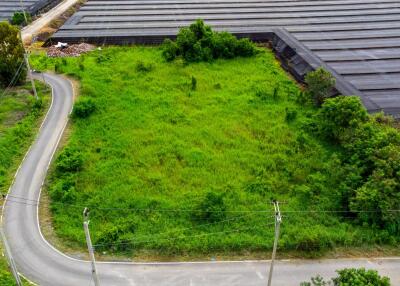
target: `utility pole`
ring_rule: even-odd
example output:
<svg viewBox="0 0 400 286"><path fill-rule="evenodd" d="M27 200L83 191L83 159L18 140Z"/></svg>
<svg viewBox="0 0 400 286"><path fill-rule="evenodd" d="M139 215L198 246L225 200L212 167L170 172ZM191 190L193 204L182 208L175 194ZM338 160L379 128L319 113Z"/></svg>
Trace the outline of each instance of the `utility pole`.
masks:
<svg viewBox="0 0 400 286"><path fill-rule="evenodd" d="M96 286L100 286L100 283L97 275L97 271L95 263L95 259L94 252L90 236L89 227L89 212L87 208L85 208L83 212L83 216L84 220L83 224L85 233L86 240L90 258L91 260L92 271L92 275L95 285Z"/></svg>
<svg viewBox="0 0 400 286"><path fill-rule="evenodd" d="M15 280L17 286L22 286L22 283L17 270L14 260L11 253L10 248L7 241L6 237L3 230L2 226L0 226L0 232L1 238L3 242L4 248L4 252L8 261L10 267Z"/></svg>
<svg viewBox="0 0 400 286"><path fill-rule="evenodd" d="M29 58L26 52L26 50L24 56L24 57L28 71L28 73L31 83L34 94L36 100L38 100L38 96L36 88L33 77L32 78L32 73L29 62ZM21 39L22 41L22 36Z"/></svg>
<svg viewBox="0 0 400 286"><path fill-rule="evenodd" d="M38 100L38 96L36 88L32 75L32 73L29 62L29 57L25 48L22 36L21 28L19 32L22 46L24 50L24 58L27 68L28 72L28 76L29 76L34 94L36 100ZM28 25L28 21L25 10L23 4L22 0L20 0L21 10L22 8L22 13L23 13L26 25Z"/></svg>
<svg viewBox="0 0 400 286"><path fill-rule="evenodd" d="M27 24L28 26L28 21L25 10L23 3L23 2L24 1L20 0L20 3L22 11L24 16L26 26Z"/></svg>
<svg viewBox="0 0 400 286"><path fill-rule="evenodd" d="M275 259L278 242L280 229L280 225L282 221L282 219L279 207L279 203L278 201L274 201L273 204L274 204L275 216L275 236L273 248L272 256L269 273L268 280L268 286L271 286L272 281L272 277Z"/></svg>

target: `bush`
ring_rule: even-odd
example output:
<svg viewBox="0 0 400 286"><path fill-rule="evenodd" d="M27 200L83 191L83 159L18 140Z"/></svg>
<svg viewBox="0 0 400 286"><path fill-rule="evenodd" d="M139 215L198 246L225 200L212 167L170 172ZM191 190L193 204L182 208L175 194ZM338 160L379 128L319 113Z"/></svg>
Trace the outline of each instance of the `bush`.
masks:
<svg viewBox="0 0 400 286"><path fill-rule="evenodd" d="M10 84L13 79L13 84L20 84L25 81L26 75L26 68L24 64L24 49L21 41L18 36L19 32L18 28L14 27L6 22L0 22L0 86L6 87ZM15 74L17 76L14 78Z"/></svg>
<svg viewBox="0 0 400 286"><path fill-rule="evenodd" d="M56 164L56 170L60 173L70 172L74 172L79 171L83 164L83 157L81 153L76 148L68 147L61 152L61 153L57 159Z"/></svg>
<svg viewBox="0 0 400 286"><path fill-rule="evenodd" d="M359 98L355 96L340 96L326 100L323 104L319 113L320 121L320 130L325 137L336 140L344 140L343 136L345 136L348 131L352 131L368 120L368 115Z"/></svg>
<svg viewBox="0 0 400 286"><path fill-rule="evenodd" d="M194 91L197 89L197 79L193 76L192 75L191 82L191 90Z"/></svg>
<svg viewBox="0 0 400 286"><path fill-rule="evenodd" d="M142 72L144 73L152 71L154 67L153 64L149 63L146 63L142 61L138 61L136 64L135 68L137 72Z"/></svg>
<svg viewBox="0 0 400 286"><path fill-rule="evenodd" d="M11 22L12 25L23 26L25 26L29 24L32 20L31 16L29 13L21 12L15 12L10 22Z"/></svg>
<svg viewBox="0 0 400 286"><path fill-rule="evenodd" d="M311 282L304 282L299 285L301 286L330 286L328 285L337 286L390 286L390 279L386 277L379 276L378 272L374 270L366 270L363 268L358 269L352 268L347 269L337 270L338 276L334 278L329 281L324 280L321 276L316 276L315 278L311 278Z"/></svg>
<svg viewBox="0 0 400 286"><path fill-rule="evenodd" d="M342 181L340 185L341 202L344 209L353 211L359 222L388 230L392 234L400 234L400 222L398 214L389 210L398 209L400 202L400 177L400 133L395 129L383 123L391 121L380 116L369 116L358 97L350 96L340 96L335 98L327 99L318 112L319 133L340 146L343 151L342 168L349 170L348 174Z"/></svg>
<svg viewBox="0 0 400 286"><path fill-rule="evenodd" d="M89 98L83 98L76 102L74 106L73 112L72 114L73 118L86 118L94 112L96 108L93 100Z"/></svg>
<svg viewBox="0 0 400 286"><path fill-rule="evenodd" d="M200 221L207 222L216 222L224 219L226 214L225 215L226 207L223 199L223 195L212 192L208 192L203 200L199 205L198 210L194 214L195 218Z"/></svg>
<svg viewBox="0 0 400 286"><path fill-rule="evenodd" d="M231 34L227 32L213 32L209 26L205 25L202 20L198 20L187 28L182 28L177 35L176 43L167 38L162 45L162 54L166 61L171 61L180 55L187 62L191 62L210 61L219 58L224 58L228 59L240 56L247 57L254 55L256 51L255 45L247 39L243 39L239 40Z"/></svg>
<svg viewBox="0 0 400 286"><path fill-rule="evenodd" d="M390 286L390 279L386 277L379 276L378 272L374 270L367 270L363 268L357 269L352 268L350 269L345 269L337 271L339 275L338 277L333 279L334 285L337 286L344 286L348 285L355 286L368 286L372 285L377 286Z"/></svg>
<svg viewBox="0 0 400 286"><path fill-rule="evenodd" d="M179 49L177 44L170 39L166 39L163 43L162 47L162 54L163 58L167 61L173 61L179 54Z"/></svg>
<svg viewBox="0 0 400 286"><path fill-rule="evenodd" d="M329 72L322 68L319 68L316 70L308 73L305 78L305 81L307 85L307 89L314 102L317 106L321 106L325 100L331 96L334 87L336 83L335 79Z"/></svg>
<svg viewBox="0 0 400 286"><path fill-rule="evenodd" d="M291 122L295 120L297 116L297 111L295 109L286 107L285 110L285 118L286 122Z"/></svg>

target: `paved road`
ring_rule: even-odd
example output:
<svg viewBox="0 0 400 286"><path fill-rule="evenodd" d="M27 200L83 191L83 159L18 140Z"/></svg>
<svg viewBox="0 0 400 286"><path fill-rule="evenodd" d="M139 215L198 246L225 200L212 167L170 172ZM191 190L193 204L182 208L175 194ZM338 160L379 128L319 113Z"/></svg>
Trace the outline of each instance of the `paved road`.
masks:
<svg viewBox="0 0 400 286"><path fill-rule="evenodd" d="M47 74L43 77L53 89L53 102L40 130L38 137L27 154L16 176L5 205L3 217L4 229L19 271L27 277L40 285L57 286L79 286L92 285L89 263L67 257L54 248L42 237L38 222L38 210L35 204L18 203L17 197L27 198L34 202L39 199L42 182L44 181L48 167L68 119L73 104L73 91L71 83L64 78L54 75ZM226 262L139 264L127 263L98 263L98 270L100 277L101 285L112 286L132 285L149 286L188 286L202 285L206 286L235 285L266 285L268 262L262 261L250 261L246 262ZM277 263L273 286L293 286L306 279L318 273L327 277L334 275L334 270L338 268L351 267L364 267L377 269L383 274L390 276L394 285L400 285L400 258L387 259L331 260L317 261L313 260L283 261ZM35 75L40 80L42 75Z"/></svg>
<svg viewBox="0 0 400 286"><path fill-rule="evenodd" d="M28 13L32 14L32 15L37 13L38 11L47 6L58 0L1 0L0 3L0 21L7 20L11 18L15 12L24 10Z"/></svg>
<svg viewBox="0 0 400 286"><path fill-rule="evenodd" d="M59 16L75 4L78 0L64 0L55 7L42 15L41 16L41 17L36 20L22 30L22 35L23 41L26 41L31 39L33 35L37 34L40 30L51 22L51 21Z"/></svg>

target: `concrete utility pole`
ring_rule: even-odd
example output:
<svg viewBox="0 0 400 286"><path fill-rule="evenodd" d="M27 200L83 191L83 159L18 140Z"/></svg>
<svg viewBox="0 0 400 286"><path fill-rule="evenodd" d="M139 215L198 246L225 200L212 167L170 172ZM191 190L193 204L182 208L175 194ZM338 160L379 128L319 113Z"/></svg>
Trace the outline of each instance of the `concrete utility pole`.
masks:
<svg viewBox="0 0 400 286"><path fill-rule="evenodd" d="M19 276L16 266L9 247L6 237L4 233L3 228L4 227L0 226L0 232L1 238L3 242L4 248L4 252L8 261L10 267L15 280L17 286L22 286L22 283Z"/></svg>
<svg viewBox="0 0 400 286"><path fill-rule="evenodd" d="M272 256L269 273L268 280L268 286L271 286L272 281L272 277L275 259L278 242L280 229L280 226L282 219L279 207L279 202L275 201L274 203L273 201L275 213L275 236L273 248Z"/></svg>
<svg viewBox="0 0 400 286"><path fill-rule="evenodd" d="M29 62L29 58L26 52L25 50L25 52L24 57L28 71L28 73L31 83L34 94L36 100L38 100L38 96L36 88L33 77L32 78L32 73ZM22 41L22 38L21 39Z"/></svg>
<svg viewBox="0 0 400 286"><path fill-rule="evenodd" d="M31 70L29 62L29 57L25 48L22 36L21 28L19 32L19 33L22 45L24 49L24 58L28 71L28 75L30 79L32 87L32 89L34 93L35 99L38 100L38 97L36 87L33 79ZM22 12L23 13L26 25L28 25L28 21L25 10L23 4L22 0L20 0L20 1Z"/></svg>
<svg viewBox="0 0 400 286"><path fill-rule="evenodd" d="M85 208L83 212L83 214L84 222L83 222L86 240L89 253L91 261L92 271L92 275L95 285L96 286L100 286L100 284L95 263L95 258L89 230L89 212L87 208Z"/></svg>

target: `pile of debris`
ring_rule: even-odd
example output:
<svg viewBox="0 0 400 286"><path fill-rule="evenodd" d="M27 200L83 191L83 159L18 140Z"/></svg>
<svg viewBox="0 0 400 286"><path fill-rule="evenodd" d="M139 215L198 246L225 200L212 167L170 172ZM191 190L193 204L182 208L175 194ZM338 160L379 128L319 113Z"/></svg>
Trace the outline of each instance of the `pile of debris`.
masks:
<svg viewBox="0 0 400 286"><path fill-rule="evenodd" d="M59 42L57 45L52 46L48 48L47 55L50 57L77 57L84 53L91 51L95 49L95 46L90 44L84 43L68 45L69 44Z"/></svg>

